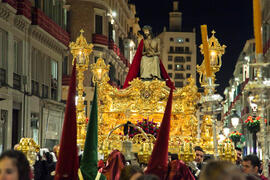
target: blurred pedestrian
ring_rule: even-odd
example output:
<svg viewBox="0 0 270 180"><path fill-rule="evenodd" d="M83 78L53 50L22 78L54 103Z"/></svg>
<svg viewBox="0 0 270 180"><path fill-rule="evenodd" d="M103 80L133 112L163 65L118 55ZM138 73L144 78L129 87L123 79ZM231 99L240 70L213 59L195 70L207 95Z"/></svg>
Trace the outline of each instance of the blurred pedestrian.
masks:
<svg viewBox="0 0 270 180"><path fill-rule="evenodd" d="M259 173L261 165L259 158L255 155L254 154L246 156L243 158L242 165L243 171L244 173L253 175L258 177L262 180L267 180L267 178L261 174Z"/></svg>
<svg viewBox="0 0 270 180"><path fill-rule="evenodd" d="M30 180L30 178L31 172L29 163L26 157L22 152L14 150L10 150L3 152L0 157L0 180L7 180L5 179L12 180Z"/></svg>
<svg viewBox="0 0 270 180"><path fill-rule="evenodd" d="M136 179L143 175L143 172L141 168L137 166L129 165L125 167L124 167L121 172L120 179L118 180L138 180Z"/></svg>
<svg viewBox="0 0 270 180"><path fill-rule="evenodd" d="M211 160L205 166L201 172L199 180L245 180L245 176L237 166L227 161L223 161Z"/></svg>

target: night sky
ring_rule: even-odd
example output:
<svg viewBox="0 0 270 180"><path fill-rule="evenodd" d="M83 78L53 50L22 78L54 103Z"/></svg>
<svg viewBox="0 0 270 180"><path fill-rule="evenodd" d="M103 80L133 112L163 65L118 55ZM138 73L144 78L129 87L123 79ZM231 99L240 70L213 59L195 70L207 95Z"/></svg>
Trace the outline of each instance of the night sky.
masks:
<svg viewBox="0 0 270 180"><path fill-rule="evenodd" d="M225 44L227 47L222 58L223 63L220 71L216 75L217 80L216 83L221 85L217 88L217 92L222 95L225 87L229 85L229 80L232 76L235 64L240 53L244 46L246 40L253 38L252 0L179 0L179 9L182 13L182 23L183 31L192 31L193 28L196 28L196 40L197 48L201 43L201 36L200 25L207 24L208 28L208 36L210 37L212 29L216 31L215 35L218 39L221 45ZM164 26L168 27L169 17L169 12L172 11L172 0L133 0L132 2L136 5L137 15L140 19L140 26L147 25L152 26L154 34L158 34L163 31ZM203 57L197 49L197 64L201 64Z"/></svg>

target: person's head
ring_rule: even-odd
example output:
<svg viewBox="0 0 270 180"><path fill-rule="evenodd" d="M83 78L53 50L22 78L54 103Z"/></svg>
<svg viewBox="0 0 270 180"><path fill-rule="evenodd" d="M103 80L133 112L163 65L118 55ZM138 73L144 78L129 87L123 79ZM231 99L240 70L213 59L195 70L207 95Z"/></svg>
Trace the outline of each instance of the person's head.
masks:
<svg viewBox="0 0 270 180"><path fill-rule="evenodd" d="M242 161L242 149L238 147L235 148L237 155L237 161L240 162Z"/></svg>
<svg viewBox="0 0 270 180"><path fill-rule="evenodd" d="M248 155L243 158L242 164L243 172L247 174L252 174L257 175L259 171L260 166L260 162L259 158L255 155Z"/></svg>
<svg viewBox="0 0 270 180"><path fill-rule="evenodd" d="M144 175L139 177L137 180L160 180L158 176L150 174L146 175Z"/></svg>
<svg viewBox="0 0 270 180"><path fill-rule="evenodd" d="M172 160L170 164L169 165L169 169L167 179L170 180L176 180L174 179L181 180L194 180L194 178L192 174L189 169L189 168L183 161L179 160Z"/></svg>
<svg viewBox="0 0 270 180"><path fill-rule="evenodd" d="M49 163L49 164L53 162L53 157L50 152L46 152L44 155L46 159L47 163Z"/></svg>
<svg viewBox="0 0 270 180"><path fill-rule="evenodd" d="M169 151L168 156L168 163L171 162L171 153Z"/></svg>
<svg viewBox="0 0 270 180"><path fill-rule="evenodd" d="M194 148L195 152L195 161L198 163L202 163L204 158L204 153L203 149L199 146L197 146Z"/></svg>
<svg viewBox="0 0 270 180"><path fill-rule="evenodd" d="M178 154L171 154L171 161L176 160L178 160Z"/></svg>
<svg viewBox="0 0 270 180"><path fill-rule="evenodd" d="M30 166L28 161L26 157L22 152L13 150L9 150L4 152L3 152L0 157L0 180L6 179L9 180L30 180L30 175L29 177L30 170Z"/></svg>
<svg viewBox="0 0 270 180"><path fill-rule="evenodd" d="M142 29L144 33L144 34L146 37L151 36L152 38L152 30L151 26L147 25L145 25L145 27L144 25Z"/></svg>
<svg viewBox="0 0 270 180"><path fill-rule="evenodd" d="M114 150L108 157L106 164L102 171L103 175L104 173L106 177L108 180L114 179L112 178L118 179L120 176L121 171L125 166L125 158L123 154L118 150Z"/></svg>
<svg viewBox="0 0 270 180"><path fill-rule="evenodd" d="M143 173L143 172L141 168L137 166L128 165L130 166L126 166L122 169L121 173L120 178L119 180L135 180L144 174Z"/></svg>
<svg viewBox="0 0 270 180"><path fill-rule="evenodd" d="M240 169L236 167L237 166L227 161L222 161L212 160L208 162L201 172L200 176L200 180L245 180L245 176L241 171Z"/></svg>

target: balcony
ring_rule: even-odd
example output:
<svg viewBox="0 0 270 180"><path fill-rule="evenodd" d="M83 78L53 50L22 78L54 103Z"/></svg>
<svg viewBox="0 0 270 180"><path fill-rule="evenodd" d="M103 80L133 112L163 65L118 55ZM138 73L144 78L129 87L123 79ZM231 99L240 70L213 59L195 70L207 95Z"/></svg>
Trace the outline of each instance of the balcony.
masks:
<svg viewBox="0 0 270 180"><path fill-rule="evenodd" d="M13 88L18 89L16 90L21 90L21 75L14 73L13 74Z"/></svg>
<svg viewBox="0 0 270 180"><path fill-rule="evenodd" d="M63 75L62 78L62 85L65 86L69 86L69 84L71 77L70 75Z"/></svg>
<svg viewBox="0 0 270 180"><path fill-rule="evenodd" d="M39 83L33 80L32 81L32 94L38 96L39 96Z"/></svg>
<svg viewBox="0 0 270 180"><path fill-rule="evenodd" d="M17 0L17 14L19 15L23 15L30 20L31 20L31 11L32 5L30 1L28 0Z"/></svg>
<svg viewBox="0 0 270 180"><path fill-rule="evenodd" d="M0 68L0 86L7 84L6 83L6 70L2 68Z"/></svg>
<svg viewBox="0 0 270 180"><path fill-rule="evenodd" d="M2 2L7 3L14 8L17 9L17 15L22 15L29 19L30 21L31 19L31 13L32 3L28 0L2 0Z"/></svg>
<svg viewBox="0 0 270 180"><path fill-rule="evenodd" d="M101 34L93 34L92 37L93 44L94 43L103 45L108 46L108 38L105 36Z"/></svg>
<svg viewBox="0 0 270 180"><path fill-rule="evenodd" d="M108 48L114 51L117 55L118 57L120 54L120 50L116 44L115 45L114 41L109 41L109 43Z"/></svg>
<svg viewBox="0 0 270 180"><path fill-rule="evenodd" d="M16 0L2 0L3 3L7 3L8 4L14 8L17 9L17 4Z"/></svg>
<svg viewBox="0 0 270 180"><path fill-rule="evenodd" d="M47 16L41 10L37 8L33 8L32 15L32 24L34 25L38 25L47 32L62 43L67 46L69 45L69 34L57 24Z"/></svg>

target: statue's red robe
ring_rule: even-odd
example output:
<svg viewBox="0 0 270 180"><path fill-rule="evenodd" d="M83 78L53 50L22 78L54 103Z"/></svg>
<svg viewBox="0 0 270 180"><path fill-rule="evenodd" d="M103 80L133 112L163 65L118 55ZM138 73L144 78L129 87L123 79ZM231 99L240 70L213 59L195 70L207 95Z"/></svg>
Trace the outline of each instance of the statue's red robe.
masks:
<svg viewBox="0 0 270 180"><path fill-rule="evenodd" d="M125 83L124 82L123 88L127 88L129 86L129 82L133 80L135 78L140 77L140 65L142 56L143 46L143 40L140 41L142 42L140 42L136 52L130 68L126 78ZM166 85L169 87L174 89L175 88L173 83L170 78L161 60L160 61L160 70L162 79L166 81Z"/></svg>

